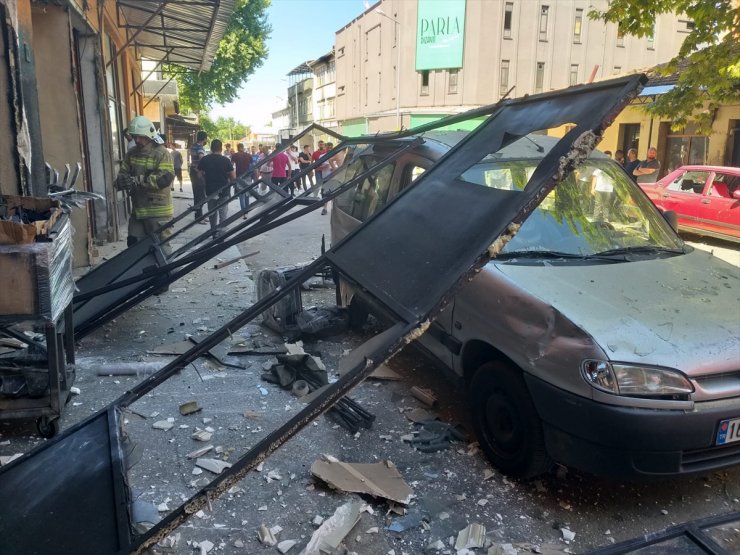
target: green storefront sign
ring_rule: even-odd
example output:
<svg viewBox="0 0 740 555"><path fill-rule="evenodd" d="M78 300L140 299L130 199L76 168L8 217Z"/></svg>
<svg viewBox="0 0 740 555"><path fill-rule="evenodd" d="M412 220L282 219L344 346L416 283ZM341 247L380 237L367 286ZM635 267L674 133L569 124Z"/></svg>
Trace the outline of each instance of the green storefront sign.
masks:
<svg viewBox="0 0 740 555"><path fill-rule="evenodd" d="M466 0L418 0L417 34L416 49L416 71L438 69L461 68L463 63L465 12Z"/></svg>

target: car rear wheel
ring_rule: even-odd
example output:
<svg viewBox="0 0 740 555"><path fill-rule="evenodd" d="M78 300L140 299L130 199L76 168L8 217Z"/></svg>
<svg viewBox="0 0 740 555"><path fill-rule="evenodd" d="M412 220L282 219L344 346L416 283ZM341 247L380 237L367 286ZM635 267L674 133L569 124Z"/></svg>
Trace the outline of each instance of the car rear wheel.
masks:
<svg viewBox="0 0 740 555"><path fill-rule="evenodd" d="M469 395L471 402L473 423L481 448L492 463L504 473L510 476L520 478L531 478L546 472L552 467L552 461L546 451L541 421L535 409L520 370L505 363L497 361L484 364L476 372L471 383Z"/></svg>

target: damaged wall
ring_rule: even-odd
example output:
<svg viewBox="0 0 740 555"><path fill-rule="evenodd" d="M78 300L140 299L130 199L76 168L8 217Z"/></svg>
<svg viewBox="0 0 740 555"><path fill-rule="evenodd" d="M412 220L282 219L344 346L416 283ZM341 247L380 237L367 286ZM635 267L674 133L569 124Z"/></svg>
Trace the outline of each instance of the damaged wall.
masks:
<svg viewBox="0 0 740 555"><path fill-rule="evenodd" d="M0 90L7 92L0 100L0 131L8 139L0 142L0 160L4 160L0 167L0 193L16 195L22 193L18 173L18 158L16 137L15 106L12 100L14 86L11 71L11 57L14 51L9 47L12 41L13 31L5 24L0 31ZM7 21L7 13L4 4L0 4L0 17L3 21Z"/></svg>
<svg viewBox="0 0 740 555"><path fill-rule="evenodd" d="M38 98L41 129L44 139L44 159L62 174L65 163L73 165L84 160L80 138L81 123L78 114L78 100L72 60L73 45L71 40L69 14L64 8L51 6L33 7L32 16L34 31L34 49L36 53L37 84L41 93ZM75 231L73 243L73 254L75 267L90 265L90 237L87 207L73 210L70 218ZM85 188L78 182L77 188Z"/></svg>

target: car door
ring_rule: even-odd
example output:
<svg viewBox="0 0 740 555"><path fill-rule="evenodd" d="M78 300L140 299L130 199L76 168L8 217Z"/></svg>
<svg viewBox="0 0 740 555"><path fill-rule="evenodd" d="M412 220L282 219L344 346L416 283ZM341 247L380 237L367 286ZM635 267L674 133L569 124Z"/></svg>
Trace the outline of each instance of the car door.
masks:
<svg viewBox="0 0 740 555"><path fill-rule="evenodd" d="M718 171L711 174L696 210L696 225L708 233L728 236L740 239L740 200L733 198L733 193L740 184L740 176Z"/></svg>
<svg viewBox="0 0 740 555"><path fill-rule="evenodd" d="M679 226L686 229L701 229L699 222L699 215L703 194L712 172L705 170L688 170L677 177L663 188L658 194L659 205L665 210L671 210L677 213Z"/></svg>

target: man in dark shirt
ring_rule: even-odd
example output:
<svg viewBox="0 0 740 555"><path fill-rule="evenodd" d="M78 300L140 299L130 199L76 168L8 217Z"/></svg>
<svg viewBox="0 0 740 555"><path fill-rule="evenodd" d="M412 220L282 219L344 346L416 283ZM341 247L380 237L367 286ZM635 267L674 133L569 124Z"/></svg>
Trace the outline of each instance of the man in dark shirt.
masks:
<svg viewBox="0 0 740 555"><path fill-rule="evenodd" d="M640 163L640 161L637 157L637 150L634 148L630 148L627 153L627 159L625 163L624 168L626 172L635 182L636 178L633 173Z"/></svg>
<svg viewBox="0 0 740 555"><path fill-rule="evenodd" d="M303 151L298 155L299 159L299 163L300 171L306 170L311 163L311 154L309 145L303 145ZM306 180L308 177L308 182L310 183L310 187L314 187L313 177L313 173L312 171L307 174L301 177L301 184L304 190L307 190L306 185Z"/></svg>
<svg viewBox="0 0 740 555"><path fill-rule="evenodd" d="M199 162L206 154L204 146L207 141L207 133L204 131L199 131L196 136L196 142L191 146L190 153L190 163L189 174L191 181L194 199L194 204L198 204L204 200L206 196L204 183L198 171L198 166ZM196 220L200 220L202 216L202 208L197 208L194 214ZM200 223L205 224L201 219Z"/></svg>
<svg viewBox="0 0 740 555"><path fill-rule="evenodd" d="M235 188L241 191L245 190L251 182L250 177L252 161L252 157L249 153L245 151L244 144L238 142L236 152L231 155L231 160L234 165L237 178ZM243 210L248 206L248 199L246 193L243 192L239 194L240 209Z"/></svg>
<svg viewBox="0 0 740 555"><path fill-rule="evenodd" d="M639 163L636 169L633 170L633 174L636 178L637 183L652 183L656 182L659 176L661 164L657 159L657 150L653 147L649 147L647 153L647 157L645 161Z"/></svg>
<svg viewBox="0 0 740 555"><path fill-rule="evenodd" d="M229 197L230 188L228 184L236 179L236 172L231 161L222 154L223 146L220 140L216 139L211 142L211 153L202 158L198 165L198 170L205 182L205 191L208 196L218 192L218 198L208 200L208 206L209 212L213 211L219 204ZM214 238L220 235L217 229L218 225L223 223L228 214L228 203L224 203L216 212L209 215L211 228L214 233Z"/></svg>

